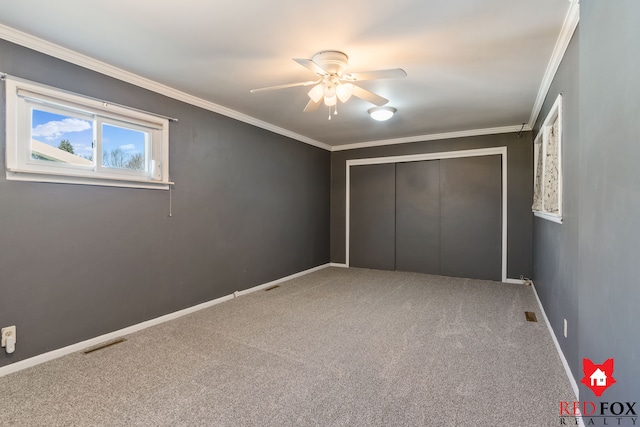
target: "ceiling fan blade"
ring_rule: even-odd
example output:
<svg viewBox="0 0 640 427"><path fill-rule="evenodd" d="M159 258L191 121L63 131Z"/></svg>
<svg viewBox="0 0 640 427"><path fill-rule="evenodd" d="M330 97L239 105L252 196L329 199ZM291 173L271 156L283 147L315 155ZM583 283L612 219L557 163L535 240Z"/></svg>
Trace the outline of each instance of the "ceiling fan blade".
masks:
<svg viewBox="0 0 640 427"><path fill-rule="evenodd" d="M342 79L350 81L358 81L379 79L398 78L403 78L407 76L407 73L403 69L397 68L396 69L378 70L358 72L353 72L343 75Z"/></svg>
<svg viewBox="0 0 640 427"><path fill-rule="evenodd" d="M319 83L321 81L319 80L315 81L310 81L294 83L286 84L279 85L261 88L250 90L251 93L281 89L300 86L307 86Z"/></svg>
<svg viewBox="0 0 640 427"><path fill-rule="evenodd" d="M321 104L322 102L322 97L318 102L314 102L314 101L310 99L306 106L304 110L304 112L311 112L316 111Z"/></svg>
<svg viewBox="0 0 640 427"><path fill-rule="evenodd" d="M293 60L321 77L328 76L331 74L325 70L316 63L310 59L297 58L293 58Z"/></svg>
<svg viewBox="0 0 640 427"><path fill-rule="evenodd" d="M389 100L374 93L355 85L353 85L353 90L352 95L362 99L371 103L375 105L380 106L384 105L389 102Z"/></svg>

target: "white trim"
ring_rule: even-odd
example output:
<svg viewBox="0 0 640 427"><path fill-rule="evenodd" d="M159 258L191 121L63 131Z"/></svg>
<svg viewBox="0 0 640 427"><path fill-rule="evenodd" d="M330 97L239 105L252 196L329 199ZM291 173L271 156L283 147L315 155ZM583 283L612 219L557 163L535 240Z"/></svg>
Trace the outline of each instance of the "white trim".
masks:
<svg viewBox="0 0 640 427"><path fill-rule="evenodd" d="M170 181L147 181L123 178L115 176L98 176L92 177L84 176L73 176L69 174L65 175L43 172L34 173L33 171L13 168L6 168L6 179L9 180L46 183L59 183L68 184L91 185L113 187L147 189L168 190L170 185L176 184Z"/></svg>
<svg viewBox="0 0 640 427"><path fill-rule="evenodd" d="M501 155L502 165L502 264L501 281L507 281L507 146L489 148L443 152L396 156L346 160L346 180L345 178L346 189L345 224L345 265L349 267L350 249L349 237L350 231L350 167L360 165L382 164L453 158L472 157L495 155Z"/></svg>
<svg viewBox="0 0 640 427"><path fill-rule="evenodd" d="M504 281L505 283L514 284L525 284L525 281L522 279L513 279L509 278Z"/></svg>
<svg viewBox="0 0 640 427"><path fill-rule="evenodd" d="M330 266L331 264L327 263L301 272L295 273L285 277L278 279L244 290L235 292L234 294L236 297L246 295L253 292L268 288L277 284L287 281L321 270Z"/></svg>
<svg viewBox="0 0 640 427"><path fill-rule="evenodd" d="M350 267L350 206L350 169L352 160L346 160L346 171L345 184L346 188L345 201L345 266Z"/></svg>
<svg viewBox="0 0 640 427"><path fill-rule="evenodd" d="M332 146L263 121L159 83L45 40L4 25L0 24L0 38L82 67L152 91L163 95L273 132L328 151L338 151L377 146L436 140L452 138L516 132L520 131L523 125L518 125L433 134ZM572 3L543 80L539 90L538 97L534 106L529 124L524 126L524 130L528 131L532 129L549 87L579 19L578 7L577 3Z"/></svg>
<svg viewBox="0 0 640 427"><path fill-rule="evenodd" d="M331 267L344 268L348 268L348 266L346 264L342 263L330 263L329 266Z"/></svg>
<svg viewBox="0 0 640 427"><path fill-rule="evenodd" d="M409 143L439 140L466 137L486 135L490 135L532 130L533 129L525 124L524 129L521 123L520 125L470 130L450 132L424 135L392 139L364 142L340 145L332 147L331 151L339 151L381 146Z"/></svg>
<svg viewBox="0 0 640 427"><path fill-rule="evenodd" d="M533 129L552 83L573 35L579 22L580 16L580 11L579 0L570 0L571 4L566 16L559 36L554 47L552 54L541 83L531 114L528 125L529 128Z"/></svg>
<svg viewBox="0 0 640 427"><path fill-rule="evenodd" d="M42 39L17 30L7 26L0 24L0 38L54 57L65 61L100 73L180 101L223 115L252 125L299 141L316 147L331 151L331 146L315 140L222 106L186 93L103 62Z"/></svg>
<svg viewBox="0 0 640 427"><path fill-rule="evenodd" d="M497 147L490 147L486 148L452 151L442 152L426 153L407 155L380 157L356 159L351 159L346 161L348 166L395 163L429 160L435 160L452 158L475 157L493 155L506 155L507 146L501 146Z"/></svg>
<svg viewBox="0 0 640 427"><path fill-rule="evenodd" d="M543 306L536 290L535 286L532 281L531 285L536 299L540 308L543 317L550 334L562 363L573 390L576 400L579 401L579 389L565 356L549 321Z"/></svg>
<svg viewBox="0 0 640 427"><path fill-rule="evenodd" d="M146 321L115 331L74 344L4 366L0 368L0 377L52 360L117 338L137 332L147 328L153 326L196 312L233 299L237 297L261 290L274 285L329 267L328 263L300 272L263 284L206 302Z"/></svg>
<svg viewBox="0 0 640 427"><path fill-rule="evenodd" d="M546 213L545 212L533 211L534 216L551 221L562 225L563 221L562 217L558 216L554 214Z"/></svg>
<svg viewBox="0 0 640 427"><path fill-rule="evenodd" d="M348 144L333 146L296 133L178 90L58 45L7 26L0 24L0 38L74 64L169 97L267 130L328 151L338 151L377 146L436 140L463 137L516 132L520 131L523 125L517 125L434 134ZM571 4L545 73L528 123L523 130L527 131L532 130L549 88L579 21L579 5L577 0L572 0Z"/></svg>
<svg viewBox="0 0 640 427"><path fill-rule="evenodd" d="M544 204L544 198L541 194L542 200L541 202L542 206L542 211L532 210L535 216L557 223L562 224L563 212L563 168L562 164L563 130L563 113L562 94L559 94L541 126L537 136L534 141L534 144L541 144L541 148L540 153L536 155L539 151L534 151L534 161L536 161L534 169L534 193L535 189L537 172L535 168L537 168L537 156L542 156L542 167L541 178L544 183L545 178L546 164L545 160L546 158L547 140L544 136L544 132L547 127L552 126L553 121L558 123L558 133L557 137L558 153L558 212L557 214L546 211ZM544 194L544 187L542 191Z"/></svg>

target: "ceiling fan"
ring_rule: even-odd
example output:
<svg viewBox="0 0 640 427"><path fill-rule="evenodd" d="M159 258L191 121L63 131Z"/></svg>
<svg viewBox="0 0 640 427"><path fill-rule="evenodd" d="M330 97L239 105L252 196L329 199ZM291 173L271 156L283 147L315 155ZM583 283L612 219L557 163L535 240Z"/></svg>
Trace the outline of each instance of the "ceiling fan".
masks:
<svg viewBox="0 0 640 427"><path fill-rule="evenodd" d="M352 95L378 106L384 105L390 101L385 98L354 84L354 82L369 80L392 78L403 78L407 76L406 72L400 68L392 69L345 73L349 60L345 53L338 51L324 51L314 54L311 59L293 58L293 60L316 74L319 78L315 80L273 86L250 90L251 93L301 86L314 86L308 93L310 99L303 112L311 112L317 110L323 101L326 106L333 109L333 114L337 114L337 101L347 102Z"/></svg>

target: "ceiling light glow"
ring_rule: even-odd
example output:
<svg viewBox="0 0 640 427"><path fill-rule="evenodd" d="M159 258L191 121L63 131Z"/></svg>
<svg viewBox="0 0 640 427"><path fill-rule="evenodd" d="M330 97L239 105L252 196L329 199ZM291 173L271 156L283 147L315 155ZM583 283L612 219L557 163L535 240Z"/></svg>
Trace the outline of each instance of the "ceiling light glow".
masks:
<svg viewBox="0 0 640 427"><path fill-rule="evenodd" d="M324 87L323 93L325 98L330 98L335 97L336 93L336 87L331 83L326 83Z"/></svg>
<svg viewBox="0 0 640 427"><path fill-rule="evenodd" d="M380 121L385 121L391 118L397 111L397 109L392 107L386 106L381 107L375 107L368 110L369 115L375 120Z"/></svg>
<svg viewBox="0 0 640 427"><path fill-rule="evenodd" d="M335 94L334 95L329 97L326 96L324 97L324 101L325 105L331 107L331 106L335 106L337 102L337 98Z"/></svg>
<svg viewBox="0 0 640 427"><path fill-rule="evenodd" d="M319 84L315 86L309 91L308 95L310 98L314 103L318 103L322 98L324 94L324 90L322 84Z"/></svg>
<svg viewBox="0 0 640 427"><path fill-rule="evenodd" d="M336 89L336 93L341 102L345 103L346 102L347 102L352 95L353 89L353 84L349 83L345 83L347 84L340 84Z"/></svg>

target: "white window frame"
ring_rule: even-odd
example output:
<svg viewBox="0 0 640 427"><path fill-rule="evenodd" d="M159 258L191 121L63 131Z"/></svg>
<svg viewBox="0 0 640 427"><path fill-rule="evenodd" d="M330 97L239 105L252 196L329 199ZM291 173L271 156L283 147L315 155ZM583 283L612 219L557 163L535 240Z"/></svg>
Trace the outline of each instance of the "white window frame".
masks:
<svg viewBox="0 0 640 427"><path fill-rule="evenodd" d="M542 181L542 186L544 186L545 168L546 164L545 159L547 155L547 141L545 137L546 134L545 129L552 127L557 120L558 126L557 140L558 148L557 152L558 154L557 162L558 172L558 178L557 182L558 186L557 192L558 196L558 212L554 213L545 209L544 202L544 194L540 194L542 210L532 209L533 214L538 217L561 224L563 222L562 209L563 202L562 151L563 120L562 115L562 94L559 94L541 126L537 136L534 141L534 165L533 169L534 187L534 193L536 189L537 168L539 156L542 156L541 166L543 171L540 176ZM544 187L541 192L544 193Z"/></svg>
<svg viewBox="0 0 640 427"><path fill-rule="evenodd" d="M5 80L6 87L6 180L80 184L121 187L160 189L168 190L172 183L169 179L169 119L126 107L109 103L51 87L7 76ZM76 117L93 122L95 150L91 164L83 165L33 160L31 156L32 107L35 103L40 110ZM148 134L145 151L145 171L134 171L101 166L103 152L101 135L103 123L142 131Z"/></svg>

